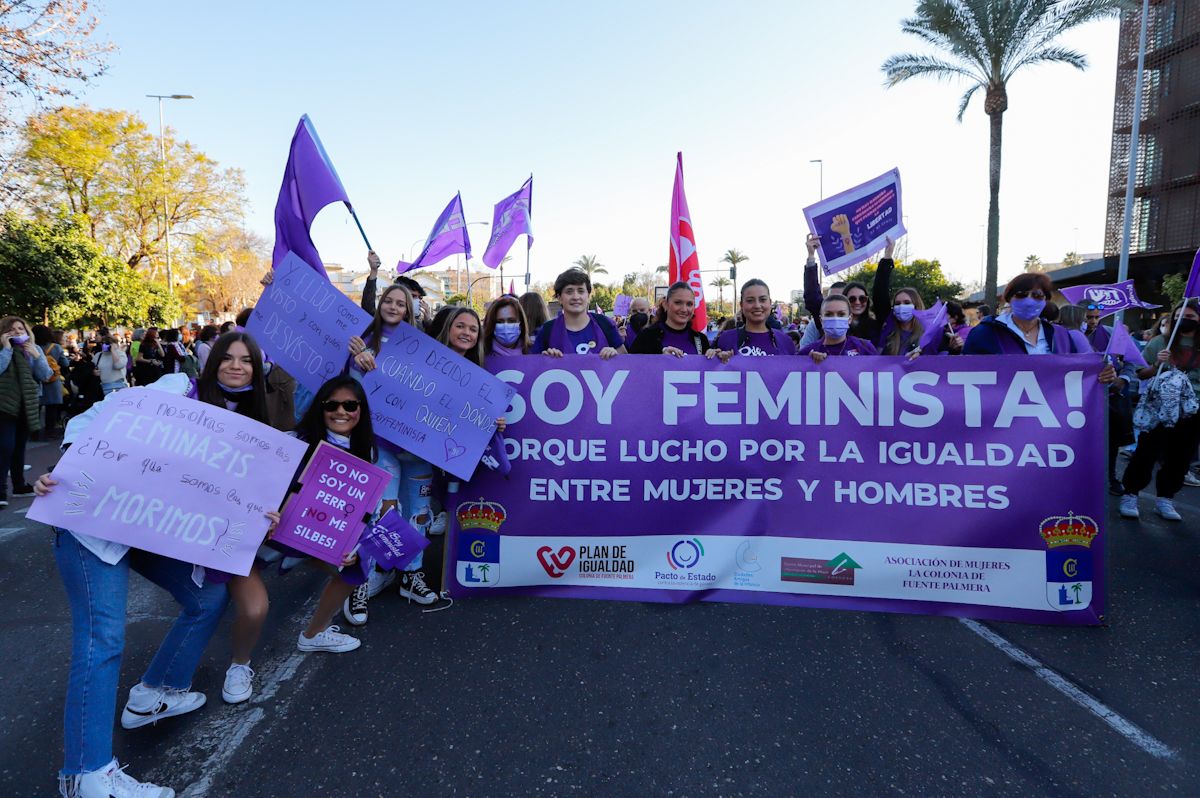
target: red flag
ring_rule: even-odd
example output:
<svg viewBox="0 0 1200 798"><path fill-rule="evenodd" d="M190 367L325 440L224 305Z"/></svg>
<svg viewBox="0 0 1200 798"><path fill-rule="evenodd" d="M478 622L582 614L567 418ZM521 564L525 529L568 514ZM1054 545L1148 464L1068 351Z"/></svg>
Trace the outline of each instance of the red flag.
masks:
<svg viewBox="0 0 1200 798"><path fill-rule="evenodd" d="M708 320L703 288L703 281L690 216L684 191L682 164L682 152L677 154L677 167L672 198L670 232L671 243L669 256L668 273L670 282L684 281L693 289L696 301L696 310L693 319L693 329L699 331L706 330Z"/></svg>

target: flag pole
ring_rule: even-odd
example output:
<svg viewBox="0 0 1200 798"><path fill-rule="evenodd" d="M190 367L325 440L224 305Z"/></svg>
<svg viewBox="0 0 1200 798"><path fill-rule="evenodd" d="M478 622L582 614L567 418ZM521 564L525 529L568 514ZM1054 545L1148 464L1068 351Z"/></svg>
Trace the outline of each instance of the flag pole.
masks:
<svg viewBox="0 0 1200 798"><path fill-rule="evenodd" d="M1170 351L1173 344L1178 333L1179 325L1174 316L1173 308L1169 313L1168 317L1172 324L1172 330L1171 335L1165 347L1165 351ZM1180 313L1180 319L1182 319L1184 309L1186 309L1189 298L1184 297ZM1155 377L1160 376L1167 363L1164 362L1159 364Z"/></svg>
<svg viewBox="0 0 1200 798"><path fill-rule="evenodd" d="M347 207L356 224L362 238L369 251L374 251L367 237L359 219L352 205L347 202Z"/></svg>

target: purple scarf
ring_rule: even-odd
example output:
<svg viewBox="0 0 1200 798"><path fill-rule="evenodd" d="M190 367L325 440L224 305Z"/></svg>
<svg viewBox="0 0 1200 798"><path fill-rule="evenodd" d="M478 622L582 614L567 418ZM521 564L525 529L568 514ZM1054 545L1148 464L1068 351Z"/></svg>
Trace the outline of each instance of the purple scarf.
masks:
<svg viewBox="0 0 1200 798"><path fill-rule="evenodd" d="M561 314L553 321L549 336L548 348L556 349L565 354L576 354L566 326L565 314ZM597 346L593 348L596 352L608 345L607 338L603 330L592 314L589 311L588 316L590 327L590 333L592 340L596 342Z"/></svg>

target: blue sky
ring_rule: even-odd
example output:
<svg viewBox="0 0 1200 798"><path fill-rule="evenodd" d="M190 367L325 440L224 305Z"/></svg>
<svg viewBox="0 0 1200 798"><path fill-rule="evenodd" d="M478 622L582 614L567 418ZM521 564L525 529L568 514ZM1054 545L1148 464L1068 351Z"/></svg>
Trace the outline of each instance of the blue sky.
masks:
<svg viewBox="0 0 1200 798"><path fill-rule="evenodd" d="M310 114L385 265L403 258L459 189L469 221L491 221L492 204L535 174L533 279L549 279L581 254L595 254L614 277L664 263L675 151L683 150L688 197L703 268L715 268L724 251L735 246L751 256L738 275L764 277L779 298L801 285L805 205L818 200L818 158L823 160L826 196L897 166L902 172L912 257L939 257L951 275L963 281L979 279L987 203L987 120L978 97L961 125L954 120L961 87L926 80L885 91L879 64L890 54L923 48L898 31L914 0L873 0L869 3L759 2L457 3L173 3L107 0L99 32L117 45L109 73L81 97L88 105L131 109L156 126L157 105L144 94L190 93L197 99L167 104L167 124L223 164L243 168L248 184L247 226L272 239L272 214L290 138L300 113ZM1088 53L1092 67L1084 73L1062 66L1040 67L1012 81L1005 123L1001 278L1017 272L1028 253L1056 262L1069 250L1098 251L1102 243L1109 162L1117 23L1091 24L1064 41ZM345 209L331 205L314 224L314 239L325 260L358 268L366 252ZM476 257L483 255L487 227L472 227Z"/></svg>

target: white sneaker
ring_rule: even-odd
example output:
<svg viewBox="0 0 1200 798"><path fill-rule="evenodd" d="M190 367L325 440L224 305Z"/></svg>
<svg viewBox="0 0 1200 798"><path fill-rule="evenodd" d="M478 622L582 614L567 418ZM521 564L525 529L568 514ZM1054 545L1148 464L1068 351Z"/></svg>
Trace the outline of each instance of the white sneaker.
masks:
<svg viewBox="0 0 1200 798"><path fill-rule="evenodd" d="M323 651L333 653L344 653L358 648L361 644L361 640L339 632L339 626L334 625L329 627L310 639L301 631L298 640L298 650L309 652Z"/></svg>
<svg viewBox="0 0 1200 798"><path fill-rule="evenodd" d="M437 536L442 535L446 532L448 525L448 517L446 512L442 511L435 516L431 523L428 531L431 536Z"/></svg>
<svg viewBox="0 0 1200 798"><path fill-rule="evenodd" d="M356 587L354 591L343 603L343 615L348 622L355 626L361 626L367 623L368 615L369 583L364 583Z"/></svg>
<svg viewBox="0 0 1200 798"><path fill-rule="evenodd" d="M281 560L279 568L279 574L285 574L306 561L309 557L302 557L284 556Z"/></svg>
<svg viewBox="0 0 1200 798"><path fill-rule="evenodd" d="M423 605L434 604L438 599L438 595L425 584L423 572L410 571L401 574L399 592L401 596Z"/></svg>
<svg viewBox="0 0 1200 798"><path fill-rule="evenodd" d="M1140 517L1138 505L1138 497L1135 495L1122 495L1120 501L1119 512L1122 517L1136 519Z"/></svg>
<svg viewBox="0 0 1200 798"><path fill-rule="evenodd" d="M127 774L115 759L102 769L85 774L60 778L60 795L66 798L174 798L175 790L146 782L139 782L131 776Z"/></svg>
<svg viewBox="0 0 1200 798"><path fill-rule="evenodd" d="M392 584L397 579L395 570L382 571L372 568L368 576L368 598L374 597Z"/></svg>
<svg viewBox="0 0 1200 798"><path fill-rule="evenodd" d="M1164 498L1156 498L1156 511L1162 518L1172 521L1183 521L1182 517L1175 507L1170 499Z"/></svg>
<svg viewBox="0 0 1200 798"><path fill-rule="evenodd" d="M200 692L162 688L152 688L138 682L130 691L128 699L121 716L121 726L126 729L132 729L155 723L159 720L188 713L198 709L206 703L206 695Z"/></svg>
<svg viewBox="0 0 1200 798"><path fill-rule="evenodd" d="M253 692L253 679L255 672L247 665L232 663L227 671L222 692L223 701L230 704L237 704L248 700Z"/></svg>
<svg viewBox="0 0 1200 798"><path fill-rule="evenodd" d="M1200 487L1200 479L1193 471L1187 471L1184 476L1183 483L1185 486Z"/></svg>

